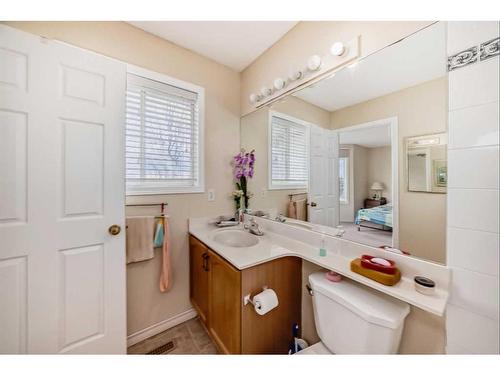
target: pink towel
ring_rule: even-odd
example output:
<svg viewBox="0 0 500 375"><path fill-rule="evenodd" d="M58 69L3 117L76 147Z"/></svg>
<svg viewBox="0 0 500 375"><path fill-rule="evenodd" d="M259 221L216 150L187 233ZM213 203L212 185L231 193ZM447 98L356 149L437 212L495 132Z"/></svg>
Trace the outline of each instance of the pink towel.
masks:
<svg viewBox="0 0 500 375"><path fill-rule="evenodd" d="M288 204L287 211L287 217L294 219L298 218L297 217L297 214L295 202L294 202L290 200Z"/></svg>
<svg viewBox="0 0 500 375"><path fill-rule="evenodd" d="M169 224L167 218L163 218L164 235L162 251L162 256L161 273L159 286L161 292L165 292L170 289L172 280L171 281L170 256L170 248L169 250L170 241Z"/></svg>

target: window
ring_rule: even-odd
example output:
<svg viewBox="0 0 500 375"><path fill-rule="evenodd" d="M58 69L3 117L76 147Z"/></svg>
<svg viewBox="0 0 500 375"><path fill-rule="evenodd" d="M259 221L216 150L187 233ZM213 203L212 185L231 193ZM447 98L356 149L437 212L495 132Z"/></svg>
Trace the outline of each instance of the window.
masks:
<svg viewBox="0 0 500 375"><path fill-rule="evenodd" d="M308 126L300 120L294 119L288 116L272 112L270 116L269 131L269 148L270 160L269 171L269 189L276 189L307 188L308 180Z"/></svg>
<svg viewBox="0 0 500 375"><path fill-rule="evenodd" d="M203 89L196 86L171 79L162 75L132 67L127 75L126 106L125 154L126 160L125 167L127 195L203 192L203 166L202 162L203 130L202 112L203 106Z"/></svg>
<svg viewBox="0 0 500 375"><path fill-rule="evenodd" d="M349 202L349 158L347 157L340 157L339 160L339 197L340 203L344 204L348 204Z"/></svg>

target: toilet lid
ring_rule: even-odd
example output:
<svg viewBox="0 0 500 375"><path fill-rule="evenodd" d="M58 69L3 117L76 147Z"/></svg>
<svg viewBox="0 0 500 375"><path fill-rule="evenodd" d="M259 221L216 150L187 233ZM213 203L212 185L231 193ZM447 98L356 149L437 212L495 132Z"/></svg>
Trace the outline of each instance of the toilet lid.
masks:
<svg viewBox="0 0 500 375"><path fill-rule="evenodd" d="M408 304L352 281L344 278L341 282L332 282L326 279L325 272L317 272L309 276L309 281L314 293L320 293L326 297L344 306L368 322L376 324L393 329L397 329L402 323L410 311Z"/></svg>

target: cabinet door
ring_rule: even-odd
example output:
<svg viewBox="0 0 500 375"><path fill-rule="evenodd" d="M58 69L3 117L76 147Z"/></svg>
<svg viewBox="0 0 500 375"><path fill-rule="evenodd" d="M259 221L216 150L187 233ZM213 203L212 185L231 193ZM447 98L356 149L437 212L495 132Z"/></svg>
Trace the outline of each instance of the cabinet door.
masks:
<svg viewBox="0 0 500 375"><path fill-rule="evenodd" d="M222 258L217 255L213 252L209 250L209 266L210 270L209 295L209 316L208 325L210 333L221 351L227 354L237 354L241 352L241 273Z"/></svg>
<svg viewBox="0 0 500 375"><path fill-rule="evenodd" d="M197 311L202 321L206 324L208 312L208 286L209 282L208 261L208 248L201 242L194 237L190 235L190 296L191 302Z"/></svg>
<svg viewBox="0 0 500 375"><path fill-rule="evenodd" d="M279 300L279 306L262 316L256 313L252 305L243 306L242 313L242 325L241 329L242 341L242 354L286 354L292 339L292 324L301 322L301 281L302 263L301 259L293 257L286 257L264 263L242 271L242 295L251 294L252 297L261 292L263 286L267 286L275 291Z"/></svg>

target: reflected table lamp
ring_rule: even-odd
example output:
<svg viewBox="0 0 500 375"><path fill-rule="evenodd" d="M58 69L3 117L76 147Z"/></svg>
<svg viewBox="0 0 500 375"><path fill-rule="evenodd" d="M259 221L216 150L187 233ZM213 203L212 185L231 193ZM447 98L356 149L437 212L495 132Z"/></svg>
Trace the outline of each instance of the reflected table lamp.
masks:
<svg viewBox="0 0 500 375"><path fill-rule="evenodd" d="M372 190L374 192L373 197L373 199L378 200L380 200L382 195L382 191L384 190L384 184L380 182L374 182L371 187L370 190Z"/></svg>

